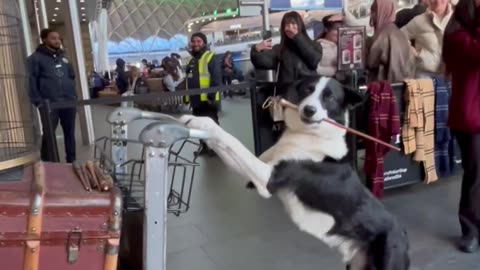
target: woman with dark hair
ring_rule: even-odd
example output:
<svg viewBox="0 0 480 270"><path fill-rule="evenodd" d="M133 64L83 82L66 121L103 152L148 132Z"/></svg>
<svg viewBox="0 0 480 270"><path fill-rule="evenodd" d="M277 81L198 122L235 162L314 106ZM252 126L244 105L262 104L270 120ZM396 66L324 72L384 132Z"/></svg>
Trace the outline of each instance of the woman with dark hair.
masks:
<svg viewBox="0 0 480 270"><path fill-rule="evenodd" d="M322 22L324 26L325 30L319 37L316 41L322 46L322 58L318 66L317 71L319 75L330 77L335 77L337 70L337 66L338 34L338 30L343 24L341 15L329 15L323 18Z"/></svg>
<svg viewBox="0 0 480 270"><path fill-rule="evenodd" d="M222 80L224 85L228 85L232 84L232 79L233 81L235 71L233 63L232 53L228 50L224 55L222 61ZM227 96L232 97L232 93L229 91L224 92L224 94L225 98Z"/></svg>
<svg viewBox="0 0 480 270"><path fill-rule="evenodd" d="M367 57L367 68L369 72L369 81L388 81L392 83L397 82L401 82L408 78L414 78L414 59L411 53L410 42L395 24L396 13L395 4L392 0L375 0L371 7L370 25L374 28L374 33Z"/></svg>
<svg viewBox="0 0 480 270"><path fill-rule="evenodd" d="M223 84L226 85L230 85L232 81L234 73L234 68L233 64L232 53L229 51L228 51L224 54L222 62L223 74Z"/></svg>
<svg viewBox="0 0 480 270"><path fill-rule="evenodd" d="M281 43L272 47L272 39L265 40L252 47L251 54L251 61L256 69L267 70L274 70L279 69L278 83L293 82L303 77L310 76L316 74L316 70L322 57L322 47L308 36L307 31L302 18L299 13L292 11L285 14L282 19L281 24Z"/></svg>
<svg viewBox="0 0 480 270"><path fill-rule="evenodd" d="M168 58L163 62L163 66L165 70L166 74L166 75L163 80L165 87L171 92L175 92L177 86L182 83L184 78L182 73L178 66L176 61L172 58Z"/></svg>
<svg viewBox="0 0 480 270"><path fill-rule="evenodd" d="M459 211L459 217L462 233L462 238L459 244L460 250L469 253L476 251L479 245L480 221L480 0L460 0L445 31L444 38L443 56L446 66L447 73L451 76L452 84L452 93L449 110L449 126L454 132L460 147L464 172L462 183Z"/></svg>

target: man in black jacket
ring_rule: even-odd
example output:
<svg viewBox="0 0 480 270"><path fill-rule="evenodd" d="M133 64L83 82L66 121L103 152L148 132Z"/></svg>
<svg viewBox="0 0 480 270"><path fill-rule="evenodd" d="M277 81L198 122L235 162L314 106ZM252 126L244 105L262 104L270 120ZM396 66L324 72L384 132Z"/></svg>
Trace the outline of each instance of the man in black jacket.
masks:
<svg viewBox="0 0 480 270"><path fill-rule="evenodd" d="M75 75L73 67L61 49L61 41L59 33L50 29L44 29L41 33L42 44L36 50L28 59L29 87L29 94L31 103L37 106L44 100L49 100L50 102L69 101L75 101L77 98L75 87ZM55 130L60 122L63 130L66 154L66 161L70 163L76 160L75 128L76 108L66 108L52 111L52 124ZM50 161L46 142L45 129L42 141L41 156L43 161ZM46 119L42 119L44 128Z"/></svg>
<svg viewBox="0 0 480 270"><path fill-rule="evenodd" d="M221 78L222 74L220 64L214 53L208 50L207 45L207 37L202 33L199 32L192 35L190 45L192 58L189 63L186 70L187 76L187 81L188 89L192 89L213 87L222 85ZM193 113L196 116L203 116L212 118L218 125L218 114L220 98L220 93L212 93L193 96L190 97L190 101ZM214 155L213 151L207 148L206 144L202 143L202 151L198 154L205 154Z"/></svg>

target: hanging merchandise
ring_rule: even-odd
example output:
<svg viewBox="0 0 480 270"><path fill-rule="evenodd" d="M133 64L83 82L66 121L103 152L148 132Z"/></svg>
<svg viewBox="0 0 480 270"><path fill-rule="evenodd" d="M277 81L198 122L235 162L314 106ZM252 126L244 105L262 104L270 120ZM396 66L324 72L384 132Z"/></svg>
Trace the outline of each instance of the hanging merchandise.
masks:
<svg viewBox="0 0 480 270"><path fill-rule="evenodd" d="M420 80L407 80L407 93L404 95L407 103L404 121L402 129L402 136L405 155L414 154L413 159L418 162L422 162L425 172L425 180L428 184L438 179L435 166L434 146L435 148L434 135L435 115L434 111L435 107L435 100L434 85L432 79L422 79Z"/></svg>
<svg viewBox="0 0 480 270"><path fill-rule="evenodd" d="M453 153L451 153L450 144L453 138L447 125L448 117L448 108L451 91L450 84L444 76L437 76L434 78L435 94L435 161L437 173L440 177L449 177L453 172Z"/></svg>
<svg viewBox="0 0 480 270"><path fill-rule="evenodd" d="M400 133L400 122L399 113L393 90L391 86L386 80L382 82L374 82L368 85L369 101L368 124L368 134L385 142L389 142ZM384 158L390 149L380 144L369 141L365 141L365 163L364 168L368 183L369 188L376 197L383 197L384 185Z"/></svg>

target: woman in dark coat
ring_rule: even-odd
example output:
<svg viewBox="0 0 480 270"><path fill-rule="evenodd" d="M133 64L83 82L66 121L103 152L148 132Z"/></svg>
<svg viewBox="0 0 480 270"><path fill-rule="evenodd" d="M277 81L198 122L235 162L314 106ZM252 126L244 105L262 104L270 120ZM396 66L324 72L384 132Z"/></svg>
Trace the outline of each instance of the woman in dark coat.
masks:
<svg viewBox="0 0 480 270"><path fill-rule="evenodd" d="M281 43L272 47L272 39L265 40L253 47L251 51L251 61L256 69L267 70L276 70L279 64L279 70L278 83L286 83L293 82L301 78L317 74L316 70L322 57L322 47L308 36L307 31L302 18L297 12L293 11L285 14L281 23Z"/></svg>
<svg viewBox="0 0 480 270"><path fill-rule="evenodd" d="M317 74L317 68L322 56L322 48L320 44L314 41L308 36L307 31L302 18L297 12L293 11L285 14L282 19L281 24L281 40L280 44L272 46L272 39L265 40L252 47L250 56L254 67L260 70L279 70L277 85L279 85L276 95L282 95L282 85L292 83L304 77L312 76ZM268 111L262 109L262 105L267 97L273 95L273 87L270 85L262 88L256 95L257 105L256 126L257 132L257 138L255 142L255 153L259 155L276 143L283 131L283 124L279 123L274 123ZM246 187L253 188L253 184L249 183Z"/></svg>
<svg viewBox="0 0 480 270"><path fill-rule="evenodd" d="M460 147L464 172L462 184L459 212L459 217L462 233L462 238L459 244L460 250L469 253L476 251L479 245L480 225L480 0L460 0L445 31L444 40L443 57L445 61L447 72L452 78L452 95L449 108L449 125L455 134Z"/></svg>

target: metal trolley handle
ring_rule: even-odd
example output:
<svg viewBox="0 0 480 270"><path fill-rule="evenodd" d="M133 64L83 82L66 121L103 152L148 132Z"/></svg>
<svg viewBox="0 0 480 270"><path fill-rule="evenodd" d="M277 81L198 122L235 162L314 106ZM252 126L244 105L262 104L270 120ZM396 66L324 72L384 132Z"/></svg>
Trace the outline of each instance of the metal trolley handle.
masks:
<svg viewBox="0 0 480 270"><path fill-rule="evenodd" d="M112 111L107 117L107 123L114 125L126 125L133 121L142 119L157 120L167 120L176 121L176 118L162 113L151 112L147 111L143 111L136 108L128 107L119 107Z"/></svg>
<svg viewBox="0 0 480 270"><path fill-rule="evenodd" d="M168 205L167 201L169 189L168 186L169 156L169 149L175 142L189 138L204 139L209 138L209 133L204 131L193 129L189 129L175 119L165 119L163 120L149 124L142 130L139 136L139 140L145 145L145 196L144 229L143 239L144 247L144 263L143 270L166 270L166 238ZM132 119L139 117L145 118L140 115L134 116L132 109ZM152 113L151 116L155 118L159 114Z"/></svg>
<svg viewBox="0 0 480 270"><path fill-rule="evenodd" d="M209 139L209 133L205 131L194 129L190 129L181 124L177 121L169 120L164 120L158 122L152 123L146 126L141 132L139 138L141 142L147 146L150 146L158 148L168 148L176 142L182 140L190 138L199 139Z"/></svg>

